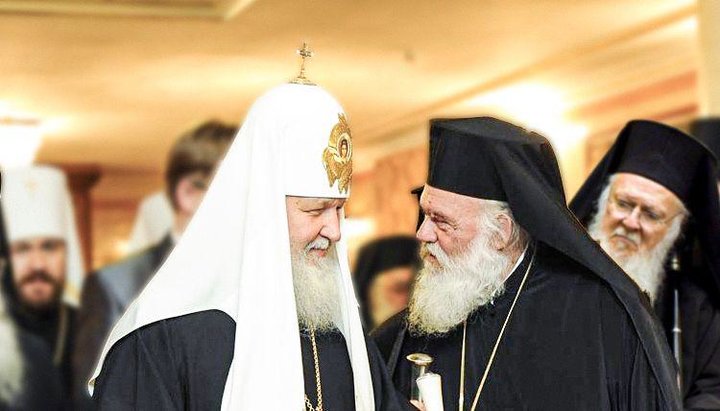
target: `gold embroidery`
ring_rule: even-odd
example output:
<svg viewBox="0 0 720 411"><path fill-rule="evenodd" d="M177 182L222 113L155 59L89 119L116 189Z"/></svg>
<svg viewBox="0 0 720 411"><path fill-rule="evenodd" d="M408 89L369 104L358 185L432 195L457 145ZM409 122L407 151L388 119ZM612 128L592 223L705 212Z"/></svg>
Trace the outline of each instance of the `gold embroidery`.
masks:
<svg viewBox="0 0 720 411"><path fill-rule="evenodd" d="M323 151L322 158L323 164L328 176L329 185L332 187L338 181L338 189L340 193L347 193L352 177L352 142L350 130L344 114L338 114L339 121L333 128L331 132L328 147Z"/></svg>

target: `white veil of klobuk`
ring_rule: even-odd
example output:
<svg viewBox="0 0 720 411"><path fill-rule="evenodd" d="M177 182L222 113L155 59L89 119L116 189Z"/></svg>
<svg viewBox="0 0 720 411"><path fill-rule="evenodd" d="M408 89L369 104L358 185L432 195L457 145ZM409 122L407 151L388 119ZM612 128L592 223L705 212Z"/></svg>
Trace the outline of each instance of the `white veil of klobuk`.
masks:
<svg viewBox="0 0 720 411"><path fill-rule="evenodd" d="M285 84L268 91L253 104L242 127L218 170L202 204L169 258L116 325L110 335L90 383L90 391L109 350L120 339L139 328L157 321L205 310L218 309L230 315L237 323L233 358L223 396L223 410L304 410L304 384L299 329L296 313L285 200L286 195L327 198L346 198L347 191L341 193L338 181L331 184L323 162L323 152L329 145L331 132L344 114L338 102L320 87L309 85ZM346 241L341 239L336 245L341 274L337 281L342 301L339 329L345 337L353 371L356 410L361 411L375 409L366 346L348 266Z"/></svg>
<svg viewBox="0 0 720 411"><path fill-rule="evenodd" d="M60 238L65 241L66 257L65 286L63 293L63 301L74 307L78 306L85 273L84 261L76 223L74 209L65 174L59 169L51 166L37 165L26 167L11 168L3 171L2 203L9 242L44 237Z"/></svg>

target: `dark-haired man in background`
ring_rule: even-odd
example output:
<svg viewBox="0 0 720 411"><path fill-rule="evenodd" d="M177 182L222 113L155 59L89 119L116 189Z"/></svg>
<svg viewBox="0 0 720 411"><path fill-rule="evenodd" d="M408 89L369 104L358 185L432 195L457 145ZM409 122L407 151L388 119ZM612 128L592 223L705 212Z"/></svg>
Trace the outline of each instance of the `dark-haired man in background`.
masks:
<svg viewBox="0 0 720 411"><path fill-rule="evenodd" d="M165 173L166 191L174 210L173 228L159 243L110 266L105 267L88 277L82 293L82 300L78 323L77 345L73 357L76 397L81 398L79 408L91 408L91 401L86 389L87 383L103 344L114 324L160 266L186 227L202 200L213 173L237 132L237 126L224 124L217 121L208 121L182 135L170 151Z"/></svg>

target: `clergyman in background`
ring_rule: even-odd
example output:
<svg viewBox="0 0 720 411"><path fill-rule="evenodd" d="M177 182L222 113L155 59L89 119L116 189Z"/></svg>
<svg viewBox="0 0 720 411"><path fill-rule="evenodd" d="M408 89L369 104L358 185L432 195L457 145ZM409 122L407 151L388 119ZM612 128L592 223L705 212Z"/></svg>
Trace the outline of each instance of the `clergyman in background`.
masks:
<svg viewBox="0 0 720 411"><path fill-rule="evenodd" d="M411 285L420 264L418 240L411 236L398 235L373 240L362 247L359 252L353 272L353 280L359 301L363 323L367 330L371 330L402 310L407 306Z"/></svg>
<svg viewBox="0 0 720 411"><path fill-rule="evenodd" d="M49 352L62 380L63 400L68 408L73 403L71 354L74 343L74 329L80 289L84 276L83 261L71 197L67 185L65 174L57 168L46 166L33 166L24 168L10 169L3 173L2 202L9 244L11 269L3 272L3 290L9 314L19 329L42 343Z"/></svg>
<svg viewBox="0 0 720 411"><path fill-rule="evenodd" d="M706 148L693 138L674 128L653 121L636 120L628 123L608 152L596 167L570 204L570 208L607 253L638 285L647 295L664 327L666 336L681 367L680 380L685 409L720 409L720 231L720 209L718 201L716 160Z"/></svg>

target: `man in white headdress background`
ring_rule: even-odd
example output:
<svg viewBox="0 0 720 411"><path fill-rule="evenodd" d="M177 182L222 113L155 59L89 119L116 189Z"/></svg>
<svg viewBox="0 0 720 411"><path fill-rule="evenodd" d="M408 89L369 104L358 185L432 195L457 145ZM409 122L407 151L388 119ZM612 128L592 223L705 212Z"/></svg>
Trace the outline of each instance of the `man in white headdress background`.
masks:
<svg viewBox="0 0 720 411"><path fill-rule="evenodd" d="M345 240L341 237L344 203L349 194L352 169L352 141L344 112L333 97L301 76L292 83L274 88L256 101L217 173L198 212L166 262L113 329L95 373L93 397L101 409L340 410L394 409L399 406L376 347L366 342L349 273Z"/></svg>
<svg viewBox="0 0 720 411"><path fill-rule="evenodd" d="M40 340L18 329L8 311L3 292L0 293L0 410L61 410L63 406L61 394L60 376L52 363L50 353ZM4 272L10 269L8 248L6 232L2 215L2 207L0 207L0 272ZM5 286L0 282L0 289Z"/></svg>
<svg viewBox="0 0 720 411"><path fill-rule="evenodd" d="M74 317L84 273L83 262L73 209L65 175L58 169L46 166L12 169L3 173L2 202L8 239L11 270L4 270L2 281L9 314L19 329L41 341L52 354L52 360L60 372L66 401L71 402L71 376L70 354L73 343Z"/></svg>
<svg viewBox="0 0 720 411"><path fill-rule="evenodd" d="M88 277L82 291L75 348L73 354L74 387L76 400L76 409L92 409L91 399L87 393L86 386L105 341L115 323L152 277L173 248L202 201L213 173L237 133L237 126L210 119L183 133L170 150L165 169L165 193L160 194L170 210L169 224L164 225L163 201L154 200L145 204L141 211L148 211L162 233L160 237L151 237L156 241L124 259L102 268Z"/></svg>

